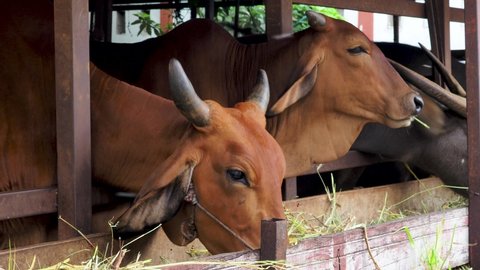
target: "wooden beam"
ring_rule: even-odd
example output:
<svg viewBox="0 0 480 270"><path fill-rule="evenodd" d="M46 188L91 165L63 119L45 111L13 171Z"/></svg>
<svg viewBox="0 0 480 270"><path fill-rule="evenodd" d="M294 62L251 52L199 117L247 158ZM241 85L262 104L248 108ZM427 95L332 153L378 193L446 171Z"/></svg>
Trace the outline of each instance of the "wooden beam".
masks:
<svg viewBox="0 0 480 270"><path fill-rule="evenodd" d="M349 9L369 12L373 12L404 16L426 18L426 12L425 14L424 4L409 0L386 0L382 1L374 0L353 1L349 0L294 0L294 3L332 7L344 9ZM451 16L451 21L464 22L464 13L463 9L454 8L450 8Z"/></svg>
<svg viewBox="0 0 480 270"><path fill-rule="evenodd" d="M80 0L54 0L55 53L56 109L57 137L57 160L58 200L58 210L60 215L83 232L88 233L90 229L91 215L91 159L90 104L89 59L88 1ZM59 238L64 239L77 234L64 223L59 221Z"/></svg>
<svg viewBox="0 0 480 270"><path fill-rule="evenodd" d="M480 114L479 110L480 98L479 92L480 60L479 54L480 48L479 30L480 24L480 3L475 0L465 0L465 8L465 24L466 60L467 111L467 119L468 167L469 189L469 224L470 262L472 269L480 269L480 232L478 229L480 225L480 165Z"/></svg>
<svg viewBox="0 0 480 270"><path fill-rule="evenodd" d="M23 191L13 192L1 192L0 195L0 216L0 220L10 219L28 216L52 213L57 212L57 188L51 188L49 189L40 189Z"/></svg>

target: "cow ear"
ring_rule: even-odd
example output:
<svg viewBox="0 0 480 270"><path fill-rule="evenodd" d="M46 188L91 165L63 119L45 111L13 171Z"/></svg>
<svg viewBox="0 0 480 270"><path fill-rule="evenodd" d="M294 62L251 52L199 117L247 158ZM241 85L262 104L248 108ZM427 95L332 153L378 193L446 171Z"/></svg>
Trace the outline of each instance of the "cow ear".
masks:
<svg viewBox="0 0 480 270"><path fill-rule="evenodd" d="M170 220L178 211L184 199L188 192L195 166L195 162L187 162L178 160L175 164L164 162L170 166L161 166L166 169L160 177L152 177L142 188L131 207L117 220L117 224L114 230L116 236L128 237L130 235L145 231L151 227Z"/></svg>
<svg viewBox="0 0 480 270"><path fill-rule="evenodd" d="M293 84L282 96L269 110L267 113L267 116L274 116L283 112L287 108L302 98L310 92L315 84L317 76L318 65L314 65L310 72L306 73L293 83Z"/></svg>

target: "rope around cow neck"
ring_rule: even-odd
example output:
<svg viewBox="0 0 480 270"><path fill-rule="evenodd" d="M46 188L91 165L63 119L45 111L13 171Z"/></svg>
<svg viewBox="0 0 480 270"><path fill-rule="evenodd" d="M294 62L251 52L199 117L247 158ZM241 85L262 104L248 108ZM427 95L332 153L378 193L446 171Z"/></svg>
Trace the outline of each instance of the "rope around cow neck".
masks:
<svg viewBox="0 0 480 270"><path fill-rule="evenodd" d="M233 236L245 245L248 249L253 250L255 249L243 239L234 231L230 228L214 215L204 207L201 205L197 198L195 190L193 184L193 180L190 184L189 189L186 196L185 196L184 200L191 203L195 207L197 207L210 217L213 220L221 226ZM194 223L195 221L195 217L193 217ZM193 215L195 215L194 212Z"/></svg>

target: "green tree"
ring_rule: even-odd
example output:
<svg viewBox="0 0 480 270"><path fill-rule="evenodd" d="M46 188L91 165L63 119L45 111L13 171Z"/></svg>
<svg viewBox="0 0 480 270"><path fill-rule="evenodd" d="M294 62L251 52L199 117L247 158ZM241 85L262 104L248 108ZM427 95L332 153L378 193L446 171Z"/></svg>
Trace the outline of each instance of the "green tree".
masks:
<svg viewBox="0 0 480 270"><path fill-rule="evenodd" d="M265 33L265 5L257 5L255 6L240 6L239 10L238 29L236 29L246 34L261 34ZM344 19L342 15L334 8L323 7L300 4L293 4L292 9L293 30L296 32L308 28L308 22L305 11L312 10L337 19ZM135 21L131 23L132 25L139 24L140 27L137 35L140 35L144 31L151 35L153 33L158 36L163 34L159 24L152 20L149 14L141 12L134 15L138 18ZM235 7L224 8L220 7L214 18L216 22L231 30L235 29ZM198 14L201 16L205 13L199 10ZM166 29L171 29L175 25L169 25Z"/></svg>

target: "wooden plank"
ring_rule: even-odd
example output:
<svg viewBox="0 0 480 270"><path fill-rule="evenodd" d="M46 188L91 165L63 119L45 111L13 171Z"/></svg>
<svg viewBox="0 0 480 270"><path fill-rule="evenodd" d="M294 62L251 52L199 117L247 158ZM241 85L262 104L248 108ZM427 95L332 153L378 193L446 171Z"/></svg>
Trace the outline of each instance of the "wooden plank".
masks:
<svg viewBox="0 0 480 270"><path fill-rule="evenodd" d="M0 215L0 220L43 214L54 213L57 211L57 188L51 188L49 189L41 189L13 192L4 192L0 193Z"/></svg>
<svg viewBox="0 0 480 270"><path fill-rule="evenodd" d="M356 151L349 151L346 155L334 161L318 165L321 166L317 169L313 169L307 173L304 174L320 172L327 172L341 169L357 167L361 166L365 166L377 163L390 161L389 159L383 158L377 155L373 154L364 153Z"/></svg>
<svg viewBox="0 0 480 270"><path fill-rule="evenodd" d="M57 173L59 214L83 232L89 232L91 217L91 160L90 105L89 56L88 1L80 0L55 0L54 5L55 59L57 145ZM60 221L59 226L59 237L63 239L73 236L77 233Z"/></svg>
<svg viewBox="0 0 480 270"><path fill-rule="evenodd" d="M383 0L385 1L369 0L356 1L346 0L295 0L292 2L297 3L333 7L344 9L349 9L370 12L382 13L401 16L405 16L425 18L427 17L425 11L424 4L409 0ZM451 20L458 22L464 22L464 9L450 8Z"/></svg>
<svg viewBox="0 0 480 270"><path fill-rule="evenodd" d="M480 230L477 229L480 227L480 168L477 164L480 164L480 136L480 100L479 89L480 85L479 80L480 72L479 68L480 64L480 59L479 55L480 47L479 31L480 25L480 4L474 0L466 0L465 3L466 8L465 13L465 31L466 53L466 60L468 64L466 65L467 107L467 124L468 162L469 192L469 217L470 221L469 242L475 244L470 247L470 264L475 269L480 269Z"/></svg>
<svg viewBox="0 0 480 270"><path fill-rule="evenodd" d="M78 237L67 240L45 243L23 248L18 248L13 251L0 251L0 270L3 266L6 270L9 260L14 260L15 264L15 269L38 269L47 267L58 263L67 258L71 258L70 262L79 263L92 257L92 249L85 239L79 237ZM89 241L98 246L102 253L106 248L110 244L111 236L104 234L97 234L93 235L89 235ZM35 263L33 268L31 266L35 257Z"/></svg>
<svg viewBox="0 0 480 270"><path fill-rule="evenodd" d="M355 229L339 234L324 236L306 240L288 250L286 261L297 269L309 269L313 266L317 269L375 269L372 256L382 269L423 269L424 265L423 258L438 238L442 240L438 253L441 258L448 259L446 266L458 266L468 262L467 249L468 249L467 208L462 208L439 213L429 214L374 226L367 228L368 243L372 255L369 254L364 229ZM413 240L413 247L410 243L404 228L408 228ZM455 243L450 247L451 242Z"/></svg>

